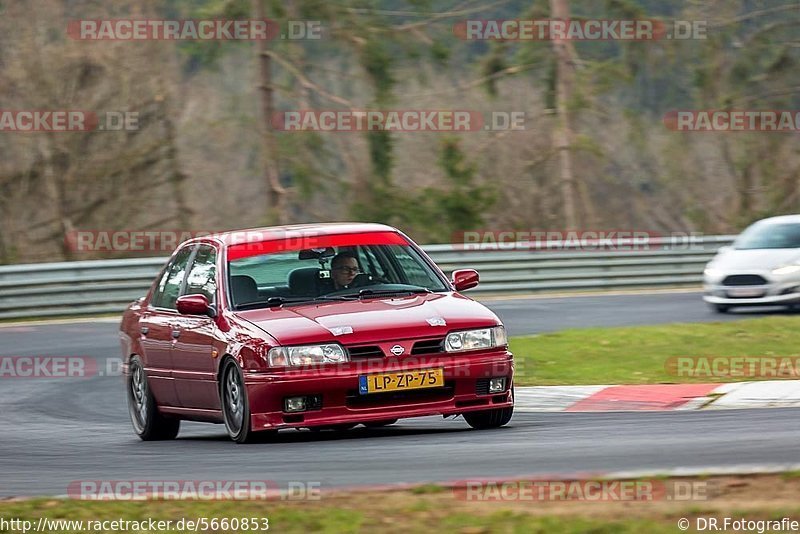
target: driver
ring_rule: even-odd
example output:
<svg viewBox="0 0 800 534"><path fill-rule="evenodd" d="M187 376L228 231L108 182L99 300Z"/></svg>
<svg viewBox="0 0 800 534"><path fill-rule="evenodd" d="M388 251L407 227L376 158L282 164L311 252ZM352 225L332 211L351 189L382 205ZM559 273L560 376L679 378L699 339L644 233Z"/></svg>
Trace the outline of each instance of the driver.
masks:
<svg viewBox="0 0 800 534"><path fill-rule="evenodd" d="M334 256L331 262L332 277L334 284L335 290L345 289L349 288L360 271L356 256L351 251L343 251Z"/></svg>

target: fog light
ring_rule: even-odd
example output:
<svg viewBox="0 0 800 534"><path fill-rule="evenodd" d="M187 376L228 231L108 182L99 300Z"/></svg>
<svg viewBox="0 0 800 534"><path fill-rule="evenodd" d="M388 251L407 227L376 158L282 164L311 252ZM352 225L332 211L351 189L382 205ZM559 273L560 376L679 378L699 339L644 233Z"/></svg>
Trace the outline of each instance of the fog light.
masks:
<svg viewBox="0 0 800 534"><path fill-rule="evenodd" d="M500 378L491 378L489 381L489 393L499 393L505 391L506 380L505 376Z"/></svg>
<svg viewBox="0 0 800 534"><path fill-rule="evenodd" d="M291 397L285 398L284 405L284 412L301 412L306 410L306 397L300 396L302 397Z"/></svg>

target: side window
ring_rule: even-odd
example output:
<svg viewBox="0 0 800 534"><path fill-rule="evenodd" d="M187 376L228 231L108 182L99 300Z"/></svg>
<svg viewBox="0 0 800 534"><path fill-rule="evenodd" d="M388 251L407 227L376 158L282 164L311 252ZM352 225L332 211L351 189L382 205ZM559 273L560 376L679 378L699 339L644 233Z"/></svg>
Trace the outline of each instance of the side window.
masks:
<svg viewBox="0 0 800 534"><path fill-rule="evenodd" d="M186 271L188 261L192 251L193 246L188 246L179 251L165 271L153 297L152 302L153 306L162 308L175 309L175 305Z"/></svg>
<svg viewBox="0 0 800 534"><path fill-rule="evenodd" d="M395 245L391 245L390 247L407 283L424 287L429 287L436 278L430 270L422 262L421 258L416 258L416 254L412 255L412 248ZM437 286L441 284L436 283Z"/></svg>
<svg viewBox="0 0 800 534"><path fill-rule="evenodd" d="M358 246L358 261L361 269L368 274L387 279L386 271L375 254L375 251L369 246Z"/></svg>
<svg viewBox="0 0 800 534"><path fill-rule="evenodd" d="M188 275L184 295L201 294L205 295L210 302L214 302L216 290L216 252L213 247L205 245L201 245L196 254L191 268Z"/></svg>

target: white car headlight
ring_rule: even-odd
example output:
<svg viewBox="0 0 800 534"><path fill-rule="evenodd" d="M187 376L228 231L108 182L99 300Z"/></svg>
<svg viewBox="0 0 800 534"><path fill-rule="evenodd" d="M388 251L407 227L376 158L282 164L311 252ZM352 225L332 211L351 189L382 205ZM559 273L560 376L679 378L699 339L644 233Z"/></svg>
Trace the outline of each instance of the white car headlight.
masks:
<svg viewBox="0 0 800 534"><path fill-rule="evenodd" d="M330 363L341 363L349 361L349 356L340 344L325 344L323 345L313 345L289 347L276 347L269 350L268 357L269 365L274 367L283 366L297 366Z"/></svg>
<svg viewBox="0 0 800 534"><path fill-rule="evenodd" d="M709 267L704 270L704 275L710 277L717 277L722 275L723 273L724 272L719 269Z"/></svg>
<svg viewBox="0 0 800 534"><path fill-rule="evenodd" d="M488 349L507 345L507 339L505 330L503 326L498 326L489 328L452 332L448 334L445 340L445 352L456 352L483 349Z"/></svg>
<svg viewBox="0 0 800 534"><path fill-rule="evenodd" d="M796 264L791 264L789 265L784 265L776 268L772 270L772 274L781 275L785 275L792 274L800 272L800 265Z"/></svg>

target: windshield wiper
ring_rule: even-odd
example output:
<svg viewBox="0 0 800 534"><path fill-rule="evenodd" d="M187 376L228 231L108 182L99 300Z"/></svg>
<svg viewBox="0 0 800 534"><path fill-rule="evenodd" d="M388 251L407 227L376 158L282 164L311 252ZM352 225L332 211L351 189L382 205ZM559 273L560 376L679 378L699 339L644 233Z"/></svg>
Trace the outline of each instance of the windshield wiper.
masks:
<svg viewBox="0 0 800 534"><path fill-rule="evenodd" d="M274 307L286 304L291 304L312 303L322 301L339 301L352 300L356 297L338 296L301 297L273 296L264 301L256 301L237 305L237 310L254 309L264 307Z"/></svg>
<svg viewBox="0 0 800 534"><path fill-rule="evenodd" d="M358 292L358 297L359 299L392 295L422 294L433 293L430 289L419 287L410 287L412 288L400 289L363 289Z"/></svg>
<svg viewBox="0 0 800 534"><path fill-rule="evenodd" d="M290 303L312 302L314 298L302 297L288 297L274 296L262 301L257 301L240 304L236 306L237 310L253 309L263 307L272 307Z"/></svg>
<svg viewBox="0 0 800 534"><path fill-rule="evenodd" d="M313 300L320 301L349 301L358 298L354 295L336 295L330 296L326 295L322 295Z"/></svg>

